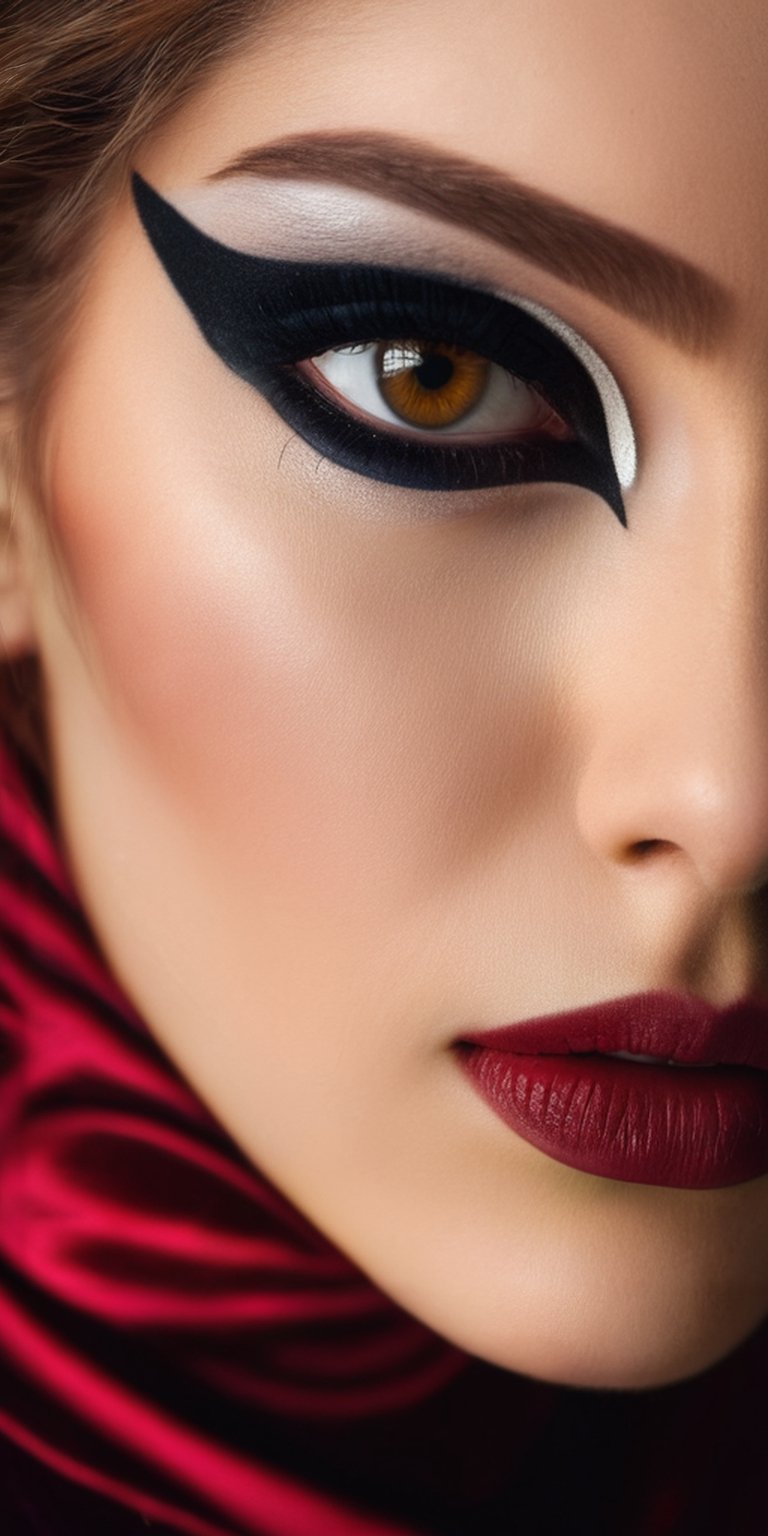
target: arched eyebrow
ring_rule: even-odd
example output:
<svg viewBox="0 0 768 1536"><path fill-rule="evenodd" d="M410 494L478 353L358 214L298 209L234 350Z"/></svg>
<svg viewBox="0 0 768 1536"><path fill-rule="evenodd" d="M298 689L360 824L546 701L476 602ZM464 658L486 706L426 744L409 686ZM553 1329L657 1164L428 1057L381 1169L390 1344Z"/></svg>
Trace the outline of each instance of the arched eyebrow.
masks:
<svg viewBox="0 0 768 1536"><path fill-rule="evenodd" d="M290 135L246 150L206 179L214 181L240 175L336 182L395 200L414 209L461 226L528 257L539 266L627 314L691 355L707 355L714 351L732 314L733 300L717 280L683 258L665 250L638 235L519 182L494 167L450 153L422 141L378 131L352 132L337 130Z"/></svg>

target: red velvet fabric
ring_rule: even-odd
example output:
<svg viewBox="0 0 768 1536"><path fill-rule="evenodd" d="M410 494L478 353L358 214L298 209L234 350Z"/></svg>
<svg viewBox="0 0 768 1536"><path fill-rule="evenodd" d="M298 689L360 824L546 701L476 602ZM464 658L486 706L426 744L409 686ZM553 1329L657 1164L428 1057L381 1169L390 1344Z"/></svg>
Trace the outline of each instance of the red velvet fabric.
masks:
<svg viewBox="0 0 768 1536"><path fill-rule="evenodd" d="M651 1394L600 1394L551 1388L469 1359L390 1302L250 1164L182 1079L111 976L80 906L62 852L48 787L30 761L0 737L0 1457L19 1532L123 1531L117 1515L192 1536L407 1536L415 1533L600 1531L623 1536L710 1529L700 1523L735 1473L729 1466L711 1488L701 1472L702 1444L722 1445L717 1406L732 1403L767 1430L765 1403L756 1403L767 1355L751 1346L700 1382ZM754 1535L768 1531L765 1480L752 1452L741 1481L756 1473L740 1520L755 1516ZM668 1429L683 1412L680 1447L668 1445Z"/></svg>

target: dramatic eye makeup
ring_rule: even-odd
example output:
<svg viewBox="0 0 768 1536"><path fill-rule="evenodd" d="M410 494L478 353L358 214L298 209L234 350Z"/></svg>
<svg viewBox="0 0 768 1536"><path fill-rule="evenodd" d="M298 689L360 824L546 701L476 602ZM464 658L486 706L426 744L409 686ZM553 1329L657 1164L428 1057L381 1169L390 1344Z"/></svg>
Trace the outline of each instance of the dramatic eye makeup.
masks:
<svg viewBox="0 0 768 1536"><path fill-rule="evenodd" d="M622 393L606 364L563 320L527 298L507 298L427 272L365 263L274 259L240 252L206 235L134 173L133 192L140 219L163 268L212 348L228 367L257 389L298 436L343 469L393 485L425 491L462 491L530 482L570 483L597 493L626 526L622 491L632 485L636 471L634 435Z"/></svg>

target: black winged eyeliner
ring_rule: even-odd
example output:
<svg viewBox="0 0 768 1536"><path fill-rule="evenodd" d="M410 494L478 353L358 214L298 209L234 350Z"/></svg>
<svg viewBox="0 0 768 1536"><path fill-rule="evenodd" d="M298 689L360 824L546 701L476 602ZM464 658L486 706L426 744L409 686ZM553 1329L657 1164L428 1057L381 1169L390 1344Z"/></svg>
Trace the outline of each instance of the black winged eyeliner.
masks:
<svg viewBox="0 0 768 1536"><path fill-rule="evenodd" d="M203 233L134 172L133 191L139 217L160 263L209 344L228 367L256 388L305 441L344 468L384 482L421 490L453 491L532 481L572 483L600 495L626 527L624 504L599 391L588 370L564 341L525 308L485 291L419 271L358 263L311 262L266 258L237 251ZM311 385L294 365L333 347L406 335L468 347L537 388L568 423L577 440L501 438L482 445L410 438L365 423L344 411Z"/></svg>

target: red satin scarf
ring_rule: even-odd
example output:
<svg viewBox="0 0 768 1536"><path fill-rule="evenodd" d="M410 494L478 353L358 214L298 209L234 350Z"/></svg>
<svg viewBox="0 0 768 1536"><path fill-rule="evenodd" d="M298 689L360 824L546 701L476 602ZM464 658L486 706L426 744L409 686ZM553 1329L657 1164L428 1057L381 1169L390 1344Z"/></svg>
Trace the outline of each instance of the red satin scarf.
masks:
<svg viewBox="0 0 768 1536"><path fill-rule="evenodd" d="M341 1506L338 1497L295 1477L294 1466L314 1460L300 1434L280 1436L278 1427L351 1422L423 1402L456 1376L468 1362L384 1297L251 1166L175 1071L107 971L81 909L55 838L48 790L31 765L12 755L6 742L0 762L0 1039L1 1043L0 1156L0 1322L6 1380L0 1402L0 1424L11 1437L70 1476L198 1536L237 1531L313 1536L326 1529L354 1535L405 1530L398 1522Z"/></svg>
<svg viewBox="0 0 768 1536"><path fill-rule="evenodd" d="M59 844L49 789L32 763L0 736L0 1435L72 1484L188 1536L409 1536L412 1532L499 1533L588 1529L651 1536L710 1526L683 1523L686 1509L714 1509L712 1489L695 1498L700 1452L695 1436L729 1381L743 1407L743 1389L728 1364L703 1378L714 1387L704 1398L693 1383L651 1394L600 1394L549 1388L472 1360L427 1330L386 1298L256 1171L179 1076L109 973L77 899ZM667 1430L683 1410L696 1431L687 1453L665 1450ZM763 1500L762 1480L749 1497Z"/></svg>

